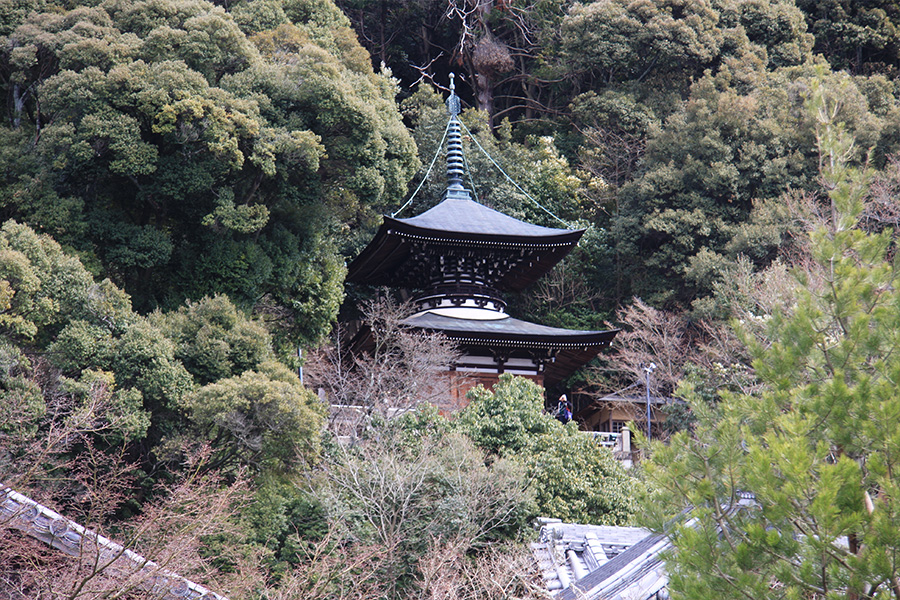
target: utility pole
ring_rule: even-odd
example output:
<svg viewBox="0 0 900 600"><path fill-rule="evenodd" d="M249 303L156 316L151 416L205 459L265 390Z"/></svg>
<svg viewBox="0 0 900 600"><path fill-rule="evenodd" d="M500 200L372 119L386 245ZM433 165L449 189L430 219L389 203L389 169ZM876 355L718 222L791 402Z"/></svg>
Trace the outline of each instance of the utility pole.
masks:
<svg viewBox="0 0 900 600"><path fill-rule="evenodd" d="M650 384L650 379L651 373L655 370L656 366L652 361L649 365L645 366L642 365L645 373L646 379L645 385L646 389L646 407L647 429L647 439L650 440L651 436L651 407Z"/></svg>

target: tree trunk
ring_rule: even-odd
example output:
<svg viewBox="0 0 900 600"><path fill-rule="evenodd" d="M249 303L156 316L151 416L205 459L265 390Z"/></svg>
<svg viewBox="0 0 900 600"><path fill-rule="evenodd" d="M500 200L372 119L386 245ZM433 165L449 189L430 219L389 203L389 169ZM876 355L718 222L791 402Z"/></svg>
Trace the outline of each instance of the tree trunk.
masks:
<svg viewBox="0 0 900 600"><path fill-rule="evenodd" d="M13 99L13 117L12 121L13 129L18 129L21 124L21 115L24 109L24 105L27 94L27 90L23 92L19 84L14 84L12 89Z"/></svg>
<svg viewBox="0 0 900 600"><path fill-rule="evenodd" d="M488 75L481 73L475 73L476 93L476 97L478 105L478 109L486 112L489 116L489 124L492 130L494 126L493 122L494 106L493 108L494 90L494 83Z"/></svg>

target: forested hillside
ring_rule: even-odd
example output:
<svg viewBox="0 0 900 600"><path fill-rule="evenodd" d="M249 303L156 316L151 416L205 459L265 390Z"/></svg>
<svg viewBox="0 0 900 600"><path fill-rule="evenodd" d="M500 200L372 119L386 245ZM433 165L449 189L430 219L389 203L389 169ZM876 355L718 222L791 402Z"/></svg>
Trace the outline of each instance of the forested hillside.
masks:
<svg viewBox="0 0 900 600"><path fill-rule="evenodd" d="M423 129L424 106L437 107L422 90L446 83L449 70L461 73L460 93L473 111L465 121L509 173L564 222L593 225L575 253L549 279L520 300L517 309L545 322L572 327L597 327L637 296L654 307L684 314L688 323L698 319L727 317L727 311L714 297L716 287L728 279L724 274L748 260L757 271L792 250L803 228L784 200L819 192L815 125L803 107L812 80L824 79L843 96L838 118L857 139L854 159L885 171L884 185L892 187L891 161L900 140L895 75L898 64L896 14L891 2L813 2L736 0L615 2L414 2L339 2L377 63L384 61L401 80L404 113L426 160L437 139L434 124ZM559 222L519 194L489 164L479 165L480 153L474 146L469 149L479 197L491 205L543 224L559 226ZM870 222L893 223L890 209L869 212ZM553 160L554 170L523 167Z"/></svg>
<svg viewBox="0 0 900 600"><path fill-rule="evenodd" d="M798 597L872 597L898 588L894 503L896 339L895 233L900 182L900 12L892 2L776 0L493 0L238 0L0 0L0 336L0 481L232 598L541 598L522 543L536 514L603 525L648 522L661 529L687 505L699 506L700 529L677 529L688 550L674 564L674 588L687 597L776 597L780 580ZM425 175L446 124L445 88L453 71L462 100L469 183L480 202L536 224L587 228L578 248L549 275L510 303L510 312L550 325L588 329L622 326L616 350L566 384L586 394L614 391L642 382L642 364L656 363L652 392L689 399L669 414L676 445L655 448L647 470L624 471L607 450L545 414L541 389L508 376L493 391L477 388L467 409L451 421L426 406L392 421L373 409L350 447L338 445L323 402L298 378L298 347L310 358L307 371L346 393L365 388L328 360L338 312L378 308L377 291L344 288L345 264L368 242L385 212L409 217L436 203L445 185L442 168ZM62 558L4 528L0 533L0 596L16 598L144 597L138 581L125 586L102 566ZM389 359L371 368L410 375L377 393L416 396L415 367L394 365L438 340L408 340L395 330ZM714 507L753 488L765 519L727 520ZM720 574L695 584L696 572Z"/></svg>
<svg viewBox="0 0 900 600"><path fill-rule="evenodd" d="M393 103L398 88L387 76L374 74L345 17L330 3L250 3L226 8L202 1L68 5L7 3L3 21L3 84L6 101L3 131L3 218L25 222L76 252L91 269L126 289L139 311L177 307L186 299L223 292L247 309L269 310L294 337L312 343L327 332L342 297L342 256L355 251L352 233L371 223L381 208L400 201L418 164L415 146Z"/></svg>

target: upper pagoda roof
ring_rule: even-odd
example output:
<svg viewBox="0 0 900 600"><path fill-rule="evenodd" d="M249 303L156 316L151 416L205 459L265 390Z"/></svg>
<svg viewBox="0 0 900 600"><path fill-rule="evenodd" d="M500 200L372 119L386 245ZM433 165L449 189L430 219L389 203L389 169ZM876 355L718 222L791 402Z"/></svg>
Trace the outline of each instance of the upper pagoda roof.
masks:
<svg viewBox="0 0 900 600"><path fill-rule="evenodd" d="M544 275L568 254L585 231L547 228L523 222L467 199L448 199L417 217L398 219L385 216L384 222L371 242L348 267L347 282L396 287L419 288L433 283L422 277L424 273L438 271L441 263L449 264L453 254L477 255L500 267L493 270L490 285L504 291L521 291Z"/></svg>
<svg viewBox="0 0 900 600"><path fill-rule="evenodd" d="M471 279L500 290L520 291L538 279L555 266L572 248L584 233L584 229L559 229L531 224L507 215L476 202L463 184L465 170L459 114L459 103L451 80L451 95L447 102L451 117L448 123L447 166L448 186L440 203L420 215L402 219L387 215L372 241L349 266L347 280L351 282L412 288L434 285L441 275L460 278L459 273L477 265L478 273L468 273Z"/></svg>
<svg viewBox="0 0 900 600"><path fill-rule="evenodd" d="M546 242L550 240L571 240L576 243L585 230L575 230L551 228L532 224L514 218L476 202L468 197L448 197L436 206L417 216L404 219L395 219L385 216L384 223L387 227L404 225L412 230L443 237L449 234L459 234L472 239L479 237L488 240L511 243Z"/></svg>

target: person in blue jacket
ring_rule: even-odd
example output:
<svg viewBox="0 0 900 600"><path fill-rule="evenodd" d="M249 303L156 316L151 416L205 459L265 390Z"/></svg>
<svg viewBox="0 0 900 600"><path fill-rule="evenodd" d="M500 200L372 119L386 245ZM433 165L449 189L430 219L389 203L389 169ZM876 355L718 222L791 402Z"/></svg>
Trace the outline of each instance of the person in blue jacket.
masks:
<svg viewBox="0 0 900 600"><path fill-rule="evenodd" d="M572 407L567 398L567 397L564 393L559 399L556 415L556 419L565 424L572 420Z"/></svg>

